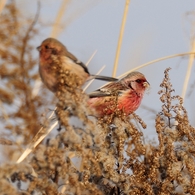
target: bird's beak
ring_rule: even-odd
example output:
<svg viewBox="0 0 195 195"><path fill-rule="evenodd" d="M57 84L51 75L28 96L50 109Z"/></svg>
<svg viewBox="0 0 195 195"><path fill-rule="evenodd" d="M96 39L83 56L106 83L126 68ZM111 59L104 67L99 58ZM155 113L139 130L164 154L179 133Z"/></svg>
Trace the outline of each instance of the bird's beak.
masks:
<svg viewBox="0 0 195 195"><path fill-rule="evenodd" d="M143 83L143 86L148 89L149 89L150 85L148 81L147 81Z"/></svg>
<svg viewBox="0 0 195 195"><path fill-rule="evenodd" d="M40 53L41 49L41 46L39 46L36 48Z"/></svg>

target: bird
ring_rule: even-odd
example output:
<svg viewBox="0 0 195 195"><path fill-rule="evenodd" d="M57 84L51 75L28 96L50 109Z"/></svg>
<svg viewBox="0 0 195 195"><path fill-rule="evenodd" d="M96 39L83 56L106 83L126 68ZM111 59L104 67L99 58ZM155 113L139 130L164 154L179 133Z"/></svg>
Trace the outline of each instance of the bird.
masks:
<svg viewBox="0 0 195 195"><path fill-rule="evenodd" d="M75 82L77 87L80 88L84 85L84 83L92 79L97 79L107 81L117 81L118 79L111 77L104 76L98 75L94 75L90 74L88 69L85 64L78 60L74 55L70 53L67 49L61 42L54 38L47 38L42 42L40 46L36 47L39 52L39 71L42 81L50 91L55 92L58 90L59 78L59 69L63 69L60 71L68 73L70 73L66 75L66 79L65 80L64 85L71 87L71 82L67 81L72 80L75 85ZM73 74L77 77L71 78Z"/></svg>
<svg viewBox="0 0 195 195"><path fill-rule="evenodd" d="M135 111L137 110L140 105L144 95L144 92L148 89L150 85L143 74L137 71L129 73L126 77L125 77L120 80L113 82L109 83L101 88L93 92L88 94L89 97L88 102L88 106L95 111L95 116L98 117L102 117L110 115L116 112L117 110L129 115Z"/></svg>

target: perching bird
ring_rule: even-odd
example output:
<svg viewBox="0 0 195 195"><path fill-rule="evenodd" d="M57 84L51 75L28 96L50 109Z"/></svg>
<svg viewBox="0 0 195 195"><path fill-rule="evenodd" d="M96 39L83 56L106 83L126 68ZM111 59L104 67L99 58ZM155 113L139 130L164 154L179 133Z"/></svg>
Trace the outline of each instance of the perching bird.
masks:
<svg viewBox="0 0 195 195"><path fill-rule="evenodd" d="M114 113L117 109L123 112L128 115L137 110L140 105L141 102L145 91L149 86L149 84L145 77L142 73L138 72L132 72L122 79L118 81L110 83L103 87L89 94L90 99L88 101L89 106L95 110L95 116L100 117Z"/></svg>
<svg viewBox="0 0 195 195"><path fill-rule="evenodd" d="M73 81L77 84L77 87L81 87L85 82L92 79L96 79L108 81L114 81L118 80L118 79L111 77L102 76L98 75L91 75L89 72L87 67L72 54L71 54L63 44L57 40L53 38L48 38L43 41L39 47L37 47L38 50L40 55L39 60L39 70L41 78L43 82L52 92L56 92L57 91L57 87L59 83L59 69L58 72L56 66L58 66L57 62L56 64L56 59L60 64L60 68L64 70L62 71L67 71L70 73L69 76L74 75L78 78ZM63 84L68 86L68 81Z"/></svg>

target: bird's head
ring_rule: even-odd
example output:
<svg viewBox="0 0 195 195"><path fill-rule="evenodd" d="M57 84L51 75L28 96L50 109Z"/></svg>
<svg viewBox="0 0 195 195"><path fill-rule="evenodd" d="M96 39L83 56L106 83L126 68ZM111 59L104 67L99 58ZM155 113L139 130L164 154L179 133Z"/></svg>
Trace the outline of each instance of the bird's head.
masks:
<svg viewBox="0 0 195 195"><path fill-rule="evenodd" d="M129 88L136 91L138 93L142 93L147 89L148 89L150 85L149 82L148 82L143 74L139 72L131 72L131 73L127 75L127 76L123 78L123 81L128 87Z"/></svg>
<svg viewBox="0 0 195 195"><path fill-rule="evenodd" d="M48 38L46 39L42 42L40 46L37 47L38 52L39 50L40 56L44 56L45 59L49 58L51 54L52 55L63 55L64 52L67 51L66 47L60 42L56 39L52 38Z"/></svg>

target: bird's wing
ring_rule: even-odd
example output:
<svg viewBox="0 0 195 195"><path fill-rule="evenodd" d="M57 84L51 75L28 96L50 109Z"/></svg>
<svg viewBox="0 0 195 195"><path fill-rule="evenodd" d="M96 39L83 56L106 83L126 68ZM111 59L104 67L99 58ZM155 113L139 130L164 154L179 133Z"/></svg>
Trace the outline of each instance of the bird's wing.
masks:
<svg viewBox="0 0 195 195"><path fill-rule="evenodd" d="M67 50L66 53L66 57L70 58L75 64L79 65L83 68L85 72L89 74L88 68L87 68L85 64L80 61L72 54Z"/></svg>
<svg viewBox="0 0 195 195"><path fill-rule="evenodd" d="M110 96L115 94L115 95L120 93L127 88L119 82L112 82L114 83L110 83L103 87L89 94L88 94L90 98L101 97Z"/></svg>
<svg viewBox="0 0 195 195"><path fill-rule="evenodd" d="M126 88L125 84L124 86L120 81L116 82L109 83L103 87L99 89L102 91L108 91L113 92L121 90L125 90Z"/></svg>

